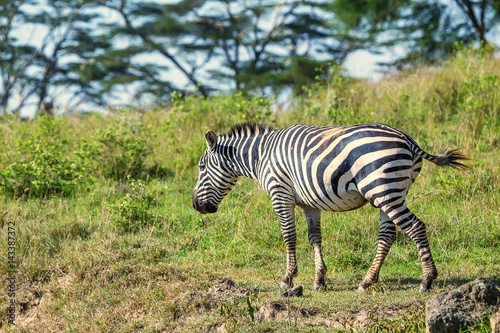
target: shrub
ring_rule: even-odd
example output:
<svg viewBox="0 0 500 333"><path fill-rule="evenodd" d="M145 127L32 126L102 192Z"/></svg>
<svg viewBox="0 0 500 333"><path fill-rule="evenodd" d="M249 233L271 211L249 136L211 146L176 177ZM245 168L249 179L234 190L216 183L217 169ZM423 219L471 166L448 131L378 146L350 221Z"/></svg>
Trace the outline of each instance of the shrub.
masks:
<svg viewBox="0 0 500 333"><path fill-rule="evenodd" d="M15 145L16 149L8 164L0 172L0 191L14 197L44 197L54 195L67 195L73 193L77 187L86 181L84 165L77 155L67 152L68 141L60 138L62 127L61 122L52 118L40 118L32 137L18 141Z"/></svg>
<svg viewBox="0 0 500 333"><path fill-rule="evenodd" d="M122 180L129 176L133 178L139 178L148 171L145 162L153 150L153 146L146 135L143 127L140 123L138 124L125 123L111 126L109 128L99 129L95 139L83 141L81 148L81 156L93 162L94 168L106 178L117 180Z"/></svg>
<svg viewBox="0 0 500 333"><path fill-rule="evenodd" d="M122 231L135 231L146 225L150 224L154 221L155 217L150 211L151 206L155 203L155 195L147 190L145 184L140 180L136 180L128 176L129 183L128 186L128 193L127 193L110 206L112 215L111 219L118 228Z"/></svg>

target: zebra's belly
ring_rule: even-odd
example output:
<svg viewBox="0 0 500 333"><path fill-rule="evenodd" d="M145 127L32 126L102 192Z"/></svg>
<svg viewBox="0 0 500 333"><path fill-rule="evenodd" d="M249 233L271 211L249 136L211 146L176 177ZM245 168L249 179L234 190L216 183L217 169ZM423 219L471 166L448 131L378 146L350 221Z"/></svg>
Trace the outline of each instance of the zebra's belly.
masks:
<svg viewBox="0 0 500 333"><path fill-rule="evenodd" d="M356 188L350 188L349 189L335 193L305 193L301 191L296 191L296 202L299 206L303 205L328 211L332 211L339 212L353 210L361 207L368 202Z"/></svg>

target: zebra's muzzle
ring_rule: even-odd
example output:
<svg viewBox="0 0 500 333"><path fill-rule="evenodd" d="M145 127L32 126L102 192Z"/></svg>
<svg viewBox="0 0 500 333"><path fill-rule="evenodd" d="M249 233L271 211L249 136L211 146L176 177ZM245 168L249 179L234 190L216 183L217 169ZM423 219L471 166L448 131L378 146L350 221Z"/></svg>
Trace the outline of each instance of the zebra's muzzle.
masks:
<svg viewBox="0 0 500 333"><path fill-rule="evenodd" d="M198 198L196 189L193 194L193 208L197 211L202 214L213 213L217 212L218 207L215 205L209 202L205 201L206 202L201 202Z"/></svg>

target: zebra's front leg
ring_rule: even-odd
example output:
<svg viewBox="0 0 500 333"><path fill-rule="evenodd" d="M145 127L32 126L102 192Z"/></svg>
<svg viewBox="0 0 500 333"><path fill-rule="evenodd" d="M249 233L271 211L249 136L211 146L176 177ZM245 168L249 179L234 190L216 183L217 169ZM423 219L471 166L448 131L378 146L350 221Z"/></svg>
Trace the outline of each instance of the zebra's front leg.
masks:
<svg viewBox="0 0 500 333"><path fill-rule="evenodd" d="M308 235L309 241L312 246L314 254L315 262L315 278L313 288L316 291L321 289L326 290L325 276L327 271L327 268L323 260L321 248L322 243L321 226L320 222L321 220L321 210L309 207L303 207L308 228Z"/></svg>
<svg viewBox="0 0 500 333"><path fill-rule="evenodd" d="M289 202L284 202L280 200L273 201L273 206L278 216L281 225L283 238L286 247L287 257L287 265L286 272L281 282L280 287L282 288L293 287L293 279L298 273L296 254L296 240L297 242L295 223L294 204Z"/></svg>
<svg viewBox="0 0 500 333"><path fill-rule="evenodd" d="M296 239L295 230L293 230L294 235L290 235L285 238L285 235L283 235L285 242L287 254L287 266L285 275L282 279L280 286L282 288L289 288L293 287L293 277L297 276L298 272L296 256Z"/></svg>
<svg viewBox="0 0 500 333"><path fill-rule="evenodd" d="M358 291L363 292L370 286L378 281L380 270L383 263L386 258L389 251L392 245L396 239L396 226L389 217L380 209L380 227L379 232L377 253L373 262L365 277L359 286Z"/></svg>

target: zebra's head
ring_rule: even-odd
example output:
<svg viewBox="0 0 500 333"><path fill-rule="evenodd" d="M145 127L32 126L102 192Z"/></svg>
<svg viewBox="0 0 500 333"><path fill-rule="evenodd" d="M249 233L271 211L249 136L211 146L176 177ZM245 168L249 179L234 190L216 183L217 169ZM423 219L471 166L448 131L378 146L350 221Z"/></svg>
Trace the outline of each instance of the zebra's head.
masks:
<svg viewBox="0 0 500 333"><path fill-rule="evenodd" d="M228 158L228 147L220 144L221 139L213 132L209 130L205 136L207 148L200 159L198 166L199 170L198 181L193 194L193 208L203 214L210 213L214 213L218 210L218 205L235 184L239 175L235 172L233 163Z"/></svg>

